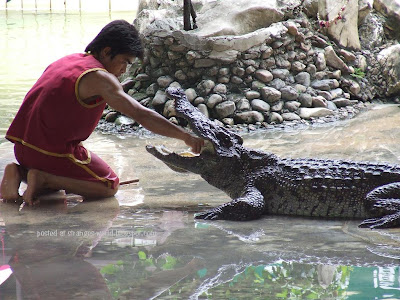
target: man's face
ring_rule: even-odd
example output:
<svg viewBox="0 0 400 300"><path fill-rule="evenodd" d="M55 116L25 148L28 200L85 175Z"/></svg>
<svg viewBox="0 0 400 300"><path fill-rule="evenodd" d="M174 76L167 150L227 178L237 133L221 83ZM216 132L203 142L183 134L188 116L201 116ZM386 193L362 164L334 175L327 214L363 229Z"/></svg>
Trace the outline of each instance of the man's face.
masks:
<svg viewBox="0 0 400 300"><path fill-rule="evenodd" d="M111 57L110 51L106 48L102 51L103 55L100 60L102 64L103 64L107 71L113 74L117 77L118 77L124 73L125 73L128 65L133 63L135 56L128 54L119 54L112 58Z"/></svg>

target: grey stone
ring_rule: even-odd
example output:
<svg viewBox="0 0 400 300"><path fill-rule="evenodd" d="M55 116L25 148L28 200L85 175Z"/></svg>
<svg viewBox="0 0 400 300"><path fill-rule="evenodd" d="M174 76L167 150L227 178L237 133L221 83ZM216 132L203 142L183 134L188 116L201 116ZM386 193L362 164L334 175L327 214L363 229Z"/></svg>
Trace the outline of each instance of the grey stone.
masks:
<svg viewBox="0 0 400 300"><path fill-rule="evenodd" d="M264 121L264 117L260 112L256 111L247 111L245 112L240 112L235 114L234 119L237 123L240 123L253 124L257 122L262 122Z"/></svg>
<svg viewBox="0 0 400 300"><path fill-rule="evenodd" d="M279 78L277 78L273 80L268 84L272 87L278 90L279 90L285 86L286 86L285 82L281 79Z"/></svg>
<svg viewBox="0 0 400 300"><path fill-rule="evenodd" d="M274 103L280 100L281 98L281 92L278 90L272 87L264 87L260 90L262 98L262 99L268 102L269 103Z"/></svg>
<svg viewBox="0 0 400 300"><path fill-rule="evenodd" d="M227 101L220 103L215 106L215 110L220 118L225 118L234 114L236 107L234 102L232 101Z"/></svg>
<svg viewBox="0 0 400 300"><path fill-rule="evenodd" d="M282 117L279 113L275 112L272 112L269 116L268 121L270 122L268 123L275 124L279 124L283 122L284 121Z"/></svg>
<svg viewBox="0 0 400 300"><path fill-rule="evenodd" d="M218 84L213 88L213 92L215 93L222 94L226 94L227 92L227 88L225 84Z"/></svg>
<svg viewBox="0 0 400 300"><path fill-rule="evenodd" d="M301 104L301 106L306 107L312 107L312 97L311 95L306 93L303 93L299 95L298 100Z"/></svg>
<svg viewBox="0 0 400 300"><path fill-rule="evenodd" d="M270 110L270 105L264 101L259 99L255 99L251 101L251 106L253 110L262 112L266 112Z"/></svg>
<svg viewBox="0 0 400 300"><path fill-rule="evenodd" d="M176 116L176 112L174 102L175 104L175 100L169 100L165 103L163 111L163 115L167 118L173 117Z"/></svg>
<svg viewBox="0 0 400 300"><path fill-rule="evenodd" d="M282 99L287 100L295 100L299 97L298 96L297 90L290 86L285 86L280 90Z"/></svg>
<svg viewBox="0 0 400 300"><path fill-rule="evenodd" d="M236 109L240 111L247 111L251 109L250 103L248 99L240 99L237 103L236 105Z"/></svg>
<svg viewBox="0 0 400 300"><path fill-rule="evenodd" d="M283 101L279 101L277 102L276 102L272 104L270 110L271 108L271 111L279 112L283 109L284 105L284 102Z"/></svg>
<svg viewBox="0 0 400 300"><path fill-rule="evenodd" d="M190 88L186 89L185 92L186 96L190 103L194 103L192 102L196 99L197 95L197 94L195 90L196 89Z"/></svg>
<svg viewBox="0 0 400 300"><path fill-rule="evenodd" d="M300 116L294 113L288 112L290 113L284 113L280 116L282 116L283 120L288 121L292 121L301 120Z"/></svg>
<svg viewBox="0 0 400 300"><path fill-rule="evenodd" d="M200 103L197 107L202 114L204 115L208 118L209 118L209 114L207 106L203 103Z"/></svg>
<svg viewBox="0 0 400 300"><path fill-rule="evenodd" d="M167 88L174 80L171 76L167 75L163 76L161 76L157 79L157 83L159 87L163 88Z"/></svg>
<svg viewBox="0 0 400 300"><path fill-rule="evenodd" d="M312 106L315 107L322 107L326 108L327 106L327 102L325 98L321 96L314 96L316 97L312 97Z"/></svg>
<svg viewBox="0 0 400 300"><path fill-rule="evenodd" d="M152 101L152 106L164 105L167 101L168 98L167 97L164 91L160 90L158 90Z"/></svg>
<svg viewBox="0 0 400 300"><path fill-rule="evenodd" d="M288 77L290 73L289 70L285 69L273 69L271 72L274 78L278 78L284 80Z"/></svg>
<svg viewBox="0 0 400 300"><path fill-rule="evenodd" d="M252 91L248 91L245 93L245 97L249 100L251 100L255 99L260 98L260 94L261 95L258 91L256 91L250 90Z"/></svg>
<svg viewBox="0 0 400 300"><path fill-rule="evenodd" d="M262 82L267 83L273 80L273 75L268 70L264 70L260 69L255 72L255 77Z"/></svg>
<svg viewBox="0 0 400 300"><path fill-rule="evenodd" d="M285 101L284 107L287 109L291 112L297 111L301 105L301 103L297 101L287 101L286 103Z"/></svg>
<svg viewBox="0 0 400 300"><path fill-rule="evenodd" d="M206 104L210 109L214 108L217 104L221 103L223 100L222 96L218 94L212 94L208 99Z"/></svg>
<svg viewBox="0 0 400 300"><path fill-rule="evenodd" d="M303 85L307 87L310 86L311 82L311 77L309 73L305 72L299 72L295 77L296 82Z"/></svg>
<svg viewBox="0 0 400 300"><path fill-rule="evenodd" d="M329 115L333 115L333 111L330 110L326 108L320 107L318 108L300 108L299 111L299 116L303 119L308 119L320 117L324 117Z"/></svg>
<svg viewBox="0 0 400 300"><path fill-rule="evenodd" d="M197 89L200 95L203 96L207 96L212 90L215 86L215 85L214 81L210 80L203 80L197 85Z"/></svg>

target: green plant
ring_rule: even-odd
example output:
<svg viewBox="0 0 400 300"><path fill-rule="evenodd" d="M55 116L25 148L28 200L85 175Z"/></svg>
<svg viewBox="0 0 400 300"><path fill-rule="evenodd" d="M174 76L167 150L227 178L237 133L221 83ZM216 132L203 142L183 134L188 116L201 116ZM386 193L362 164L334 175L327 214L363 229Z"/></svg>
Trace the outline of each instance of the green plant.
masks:
<svg viewBox="0 0 400 300"><path fill-rule="evenodd" d="M366 72L362 71L362 69L358 68L354 68L354 73L350 74L352 76L356 78L363 78L365 77L365 73Z"/></svg>

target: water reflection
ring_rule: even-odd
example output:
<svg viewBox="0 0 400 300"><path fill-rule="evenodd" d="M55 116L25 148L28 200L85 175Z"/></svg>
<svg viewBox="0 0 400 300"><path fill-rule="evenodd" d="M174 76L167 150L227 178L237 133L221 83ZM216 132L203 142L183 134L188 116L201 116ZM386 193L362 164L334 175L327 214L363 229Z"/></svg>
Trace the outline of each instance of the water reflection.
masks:
<svg viewBox="0 0 400 300"><path fill-rule="evenodd" d="M108 234L113 219L118 215L119 209L118 201L114 198L95 202L87 202L77 205L77 199L71 196L67 197L61 193L45 205L41 205L40 209L27 209L21 213L15 204L1 204L1 216L5 230L3 234L5 246L3 250L3 260L9 259L8 263L12 271L12 276L1 286L0 294L5 295L5 299L10 299L13 294L18 299L112 299L111 295L104 279L96 266L86 260L91 257L91 252L103 235Z"/></svg>
<svg viewBox="0 0 400 300"><path fill-rule="evenodd" d="M193 213L228 201L226 195L209 185L197 175L175 173L145 151L145 144L166 144L167 148L180 149L185 148L181 142L148 134L121 137L94 133L85 145L97 153L113 167L122 179L140 178L139 185L125 185L114 198L101 202L80 203L73 201L45 205L18 213L17 208L9 205L0 205L0 213L4 220L3 232L4 244L3 266L10 265L15 273L0 286L0 294L12 299L16 292L26 295L57 289L71 293L69 299L79 299L80 294L72 294L79 290L88 300L111 296L115 299L197 299L228 297L238 299L283 299L287 298L376 299L399 299L400 229L376 230L358 229L358 221L326 220L272 216L249 222L194 222ZM398 163L397 130L400 120L398 106L383 106L365 113L357 118L325 128L249 134L245 136L246 146L271 151L281 156L312 156L365 160L378 160ZM38 236L38 232L49 233L55 229L59 232L70 230L91 232L106 231L101 237L75 236L66 238ZM11 143L0 143L0 176L5 164L13 160ZM42 290L34 285L41 280L49 280L54 271L65 273L63 281L52 281ZM40 272L31 283L25 272L32 272L31 264ZM27 263L31 268L15 266L15 253L20 253L22 263ZM80 274L92 273L93 281L85 285Z"/></svg>

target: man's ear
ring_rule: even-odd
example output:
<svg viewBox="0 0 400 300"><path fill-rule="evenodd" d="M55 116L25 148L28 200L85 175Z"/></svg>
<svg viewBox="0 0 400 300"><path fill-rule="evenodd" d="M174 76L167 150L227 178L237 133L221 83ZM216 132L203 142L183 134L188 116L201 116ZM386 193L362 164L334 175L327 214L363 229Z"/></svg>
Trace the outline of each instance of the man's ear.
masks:
<svg viewBox="0 0 400 300"><path fill-rule="evenodd" d="M100 55L101 53L101 57L106 57L111 55L111 47L106 47L102 49Z"/></svg>

